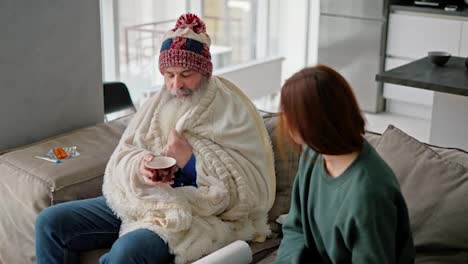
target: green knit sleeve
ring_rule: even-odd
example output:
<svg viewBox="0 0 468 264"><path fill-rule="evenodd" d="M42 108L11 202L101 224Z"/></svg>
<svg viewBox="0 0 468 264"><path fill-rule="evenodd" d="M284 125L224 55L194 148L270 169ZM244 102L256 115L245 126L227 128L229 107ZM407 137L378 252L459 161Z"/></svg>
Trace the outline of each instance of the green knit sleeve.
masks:
<svg viewBox="0 0 468 264"><path fill-rule="evenodd" d="M283 238L280 245L275 263L310 263L311 258L312 259L318 260L318 253L313 238L310 237L310 231L308 231L307 227L310 220L305 209L307 205L303 198L304 192L309 192L305 178L309 176L305 174L304 162L309 164L310 160L304 160L304 156L308 157L307 155L303 155L300 161L298 173L295 178L292 191L291 204L288 216L283 226ZM306 233L309 233L309 237L308 239Z"/></svg>
<svg viewBox="0 0 468 264"><path fill-rule="evenodd" d="M396 206L388 196L374 193L374 195L367 195L357 209L354 221L354 228L352 238L352 263L397 263L396 255L397 215L397 210Z"/></svg>
<svg viewBox="0 0 468 264"><path fill-rule="evenodd" d="M291 205L287 219L283 226L283 238L280 245L275 263L303 263L305 260L304 256L305 246L305 238L303 233L302 222L301 223L302 214L300 206L300 198L299 181L297 175L292 190Z"/></svg>

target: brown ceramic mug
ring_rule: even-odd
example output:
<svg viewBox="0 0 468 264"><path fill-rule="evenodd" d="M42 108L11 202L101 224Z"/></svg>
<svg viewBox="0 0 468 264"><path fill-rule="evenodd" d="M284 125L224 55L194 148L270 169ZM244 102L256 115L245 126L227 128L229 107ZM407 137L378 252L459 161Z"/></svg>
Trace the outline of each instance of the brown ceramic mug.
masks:
<svg viewBox="0 0 468 264"><path fill-rule="evenodd" d="M177 170L176 161L175 159L171 157L162 156L160 157L156 157L151 161L145 163L145 169L153 173L151 180L155 182L172 182L173 180L175 171Z"/></svg>

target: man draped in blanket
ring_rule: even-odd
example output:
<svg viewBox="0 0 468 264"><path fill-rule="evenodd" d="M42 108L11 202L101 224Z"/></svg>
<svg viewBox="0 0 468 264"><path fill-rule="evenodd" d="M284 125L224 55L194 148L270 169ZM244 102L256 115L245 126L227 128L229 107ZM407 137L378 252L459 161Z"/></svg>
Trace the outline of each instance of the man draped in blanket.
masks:
<svg viewBox="0 0 468 264"><path fill-rule="evenodd" d="M205 32L205 24L194 14L185 14L178 19L176 26L165 35L161 48L159 68L165 79L165 86L139 110L128 126L106 167L103 188L104 197L59 204L46 209L40 214L36 223L36 243L37 263L66 263L75 261L79 252L97 248L111 247L110 251L100 258L100 263L185 263L193 261L236 240L251 240L262 241L269 233L267 214L275 198L275 179L272 149L268 135L261 118L249 100L235 85L224 79L213 76L210 50L210 38ZM154 179L144 165L158 156L169 156L175 159L178 169L168 181Z"/></svg>

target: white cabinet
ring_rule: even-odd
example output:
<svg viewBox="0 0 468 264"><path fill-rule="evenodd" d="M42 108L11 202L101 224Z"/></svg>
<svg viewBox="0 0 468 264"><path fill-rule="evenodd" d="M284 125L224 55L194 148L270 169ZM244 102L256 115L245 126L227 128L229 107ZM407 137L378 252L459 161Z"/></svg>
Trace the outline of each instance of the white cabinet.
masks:
<svg viewBox="0 0 468 264"><path fill-rule="evenodd" d="M450 53L454 56L468 56L468 23L466 18L453 17L400 11L389 14L386 55L385 71L424 57L425 57L429 51L445 51ZM434 92L426 90L390 84L384 84L383 96L387 101L387 111L427 119L431 119Z"/></svg>
<svg viewBox="0 0 468 264"><path fill-rule="evenodd" d="M418 59L426 56L428 51L446 51L452 54L458 54L459 50L459 41L462 25L462 21L458 20L451 20L434 17L424 16L416 14L407 14L391 13L389 19L389 25L387 39L387 56L404 57L402 58Z"/></svg>
<svg viewBox="0 0 468 264"><path fill-rule="evenodd" d="M462 57L468 57L468 22L463 22L462 29L461 39L460 43L460 50L459 55Z"/></svg>

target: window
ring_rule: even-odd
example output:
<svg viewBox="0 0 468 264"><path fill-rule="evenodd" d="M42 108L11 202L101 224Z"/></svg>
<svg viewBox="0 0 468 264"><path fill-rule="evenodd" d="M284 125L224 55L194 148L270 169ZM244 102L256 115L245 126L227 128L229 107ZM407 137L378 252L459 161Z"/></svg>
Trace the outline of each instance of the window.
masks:
<svg viewBox="0 0 468 264"><path fill-rule="evenodd" d="M269 47L272 51L276 46L271 44L267 46L269 35L267 24L269 9L263 8L259 10L258 5L264 5L268 7L268 0L181 0L166 1L146 0L135 1L116 0L101 0L104 80L109 81L119 80L127 84L134 102L138 102L147 93L156 89L163 83L163 78L158 69L158 61L160 45L164 33L175 25L176 20L182 13L191 12L197 14L205 21L212 43L210 49L213 65L215 70L223 67L246 62L270 55Z"/></svg>
<svg viewBox="0 0 468 264"><path fill-rule="evenodd" d="M244 62L255 59L255 41L256 31L255 24L256 16L255 1L251 0L229 0L225 1L211 0L203 0L203 17L212 41L211 51L215 68L221 67Z"/></svg>
<svg viewBox="0 0 468 264"><path fill-rule="evenodd" d="M138 102L141 97L156 86L162 84L163 79L158 70L158 60L160 44L163 36L166 31L173 27L178 15L186 12L187 8L185 0L160 1L148 0L131 1L123 0L118 0L117 25L118 23L118 59L119 79L123 82L127 84L134 102Z"/></svg>

